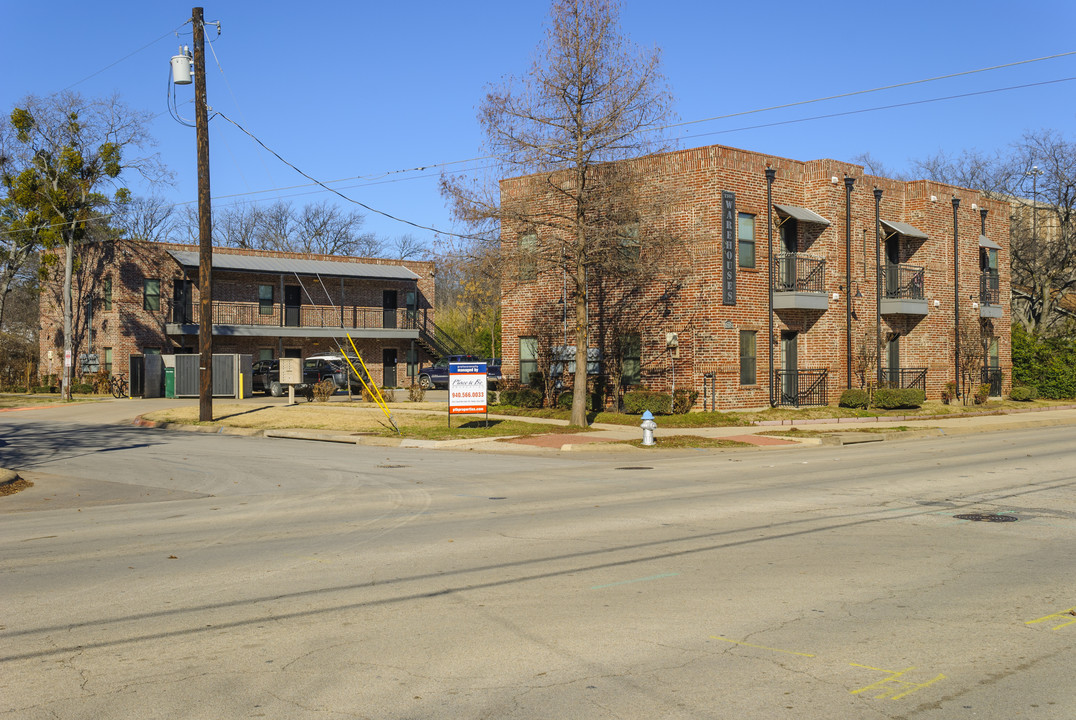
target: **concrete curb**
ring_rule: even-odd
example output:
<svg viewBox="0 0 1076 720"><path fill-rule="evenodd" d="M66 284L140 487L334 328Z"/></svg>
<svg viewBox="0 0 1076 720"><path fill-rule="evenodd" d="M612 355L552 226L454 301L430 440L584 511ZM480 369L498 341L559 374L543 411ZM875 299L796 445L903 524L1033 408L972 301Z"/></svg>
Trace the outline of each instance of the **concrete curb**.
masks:
<svg viewBox="0 0 1076 720"><path fill-rule="evenodd" d="M841 424L881 422L899 422L922 421L927 422L935 420L1011 415L1076 409L1076 405L1072 404L1049 407L1041 407L961 413L927 416L878 416L839 418L791 419L754 421L751 425L758 426L786 426L820 424Z"/></svg>

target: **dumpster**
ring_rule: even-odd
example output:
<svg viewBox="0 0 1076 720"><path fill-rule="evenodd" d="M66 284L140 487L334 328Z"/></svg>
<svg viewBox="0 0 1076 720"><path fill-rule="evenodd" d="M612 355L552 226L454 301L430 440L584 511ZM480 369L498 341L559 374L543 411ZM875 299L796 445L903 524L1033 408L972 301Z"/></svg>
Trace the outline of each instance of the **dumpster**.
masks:
<svg viewBox="0 0 1076 720"><path fill-rule="evenodd" d="M165 396L167 398L175 398L175 367L164 367L164 374Z"/></svg>

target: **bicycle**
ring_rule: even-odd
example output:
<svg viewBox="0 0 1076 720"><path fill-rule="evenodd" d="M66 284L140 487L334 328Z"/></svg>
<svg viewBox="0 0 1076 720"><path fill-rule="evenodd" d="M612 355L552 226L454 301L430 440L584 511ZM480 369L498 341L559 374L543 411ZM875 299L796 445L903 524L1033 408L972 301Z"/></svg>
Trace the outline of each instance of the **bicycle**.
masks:
<svg viewBox="0 0 1076 720"><path fill-rule="evenodd" d="M113 396L118 399L127 397L128 393L128 384L122 372L117 376L113 376L110 380L110 389Z"/></svg>

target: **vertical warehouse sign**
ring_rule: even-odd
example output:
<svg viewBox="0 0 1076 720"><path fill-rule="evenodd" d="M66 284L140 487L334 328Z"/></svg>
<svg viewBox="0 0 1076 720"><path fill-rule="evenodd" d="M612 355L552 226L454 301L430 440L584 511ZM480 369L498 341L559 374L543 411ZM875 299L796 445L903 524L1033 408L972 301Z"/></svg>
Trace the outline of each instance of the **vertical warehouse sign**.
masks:
<svg viewBox="0 0 1076 720"><path fill-rule="evenodd" d="M732 306L736 305L736 270L737 264L736 227L737 219L736 212L735 193L728 191L722 191L722 256L723 260L722 281L722 305Z"/></svg>
<svg viewBox="0 0 1076 720"><path fill-rule="evenodd" d="M487 366L485 362L466 362L462 363L449 363L449 425L451 421L451 416L459 414L488 414L487 397Z"/></svg>

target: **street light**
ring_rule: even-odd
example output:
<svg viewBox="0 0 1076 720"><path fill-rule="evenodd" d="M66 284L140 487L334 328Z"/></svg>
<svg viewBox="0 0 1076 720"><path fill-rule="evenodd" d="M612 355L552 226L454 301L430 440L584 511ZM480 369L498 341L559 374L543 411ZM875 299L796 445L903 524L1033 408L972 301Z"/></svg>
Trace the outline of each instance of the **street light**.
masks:
<svg viewBox="0 0 1076 720"><path fill-rule="evenodd" d="M1037 271L1039 262L1039 250L1037 240L1037 178L1045 173L1036 165L1032 165L1031 169L1024 173L1024 177L1031 176L1033 181L1033 190L1032 195L1033 199L1032 220L1033 227L1032 230L1032 243L1034 248L1035 266Z"/></svg>

